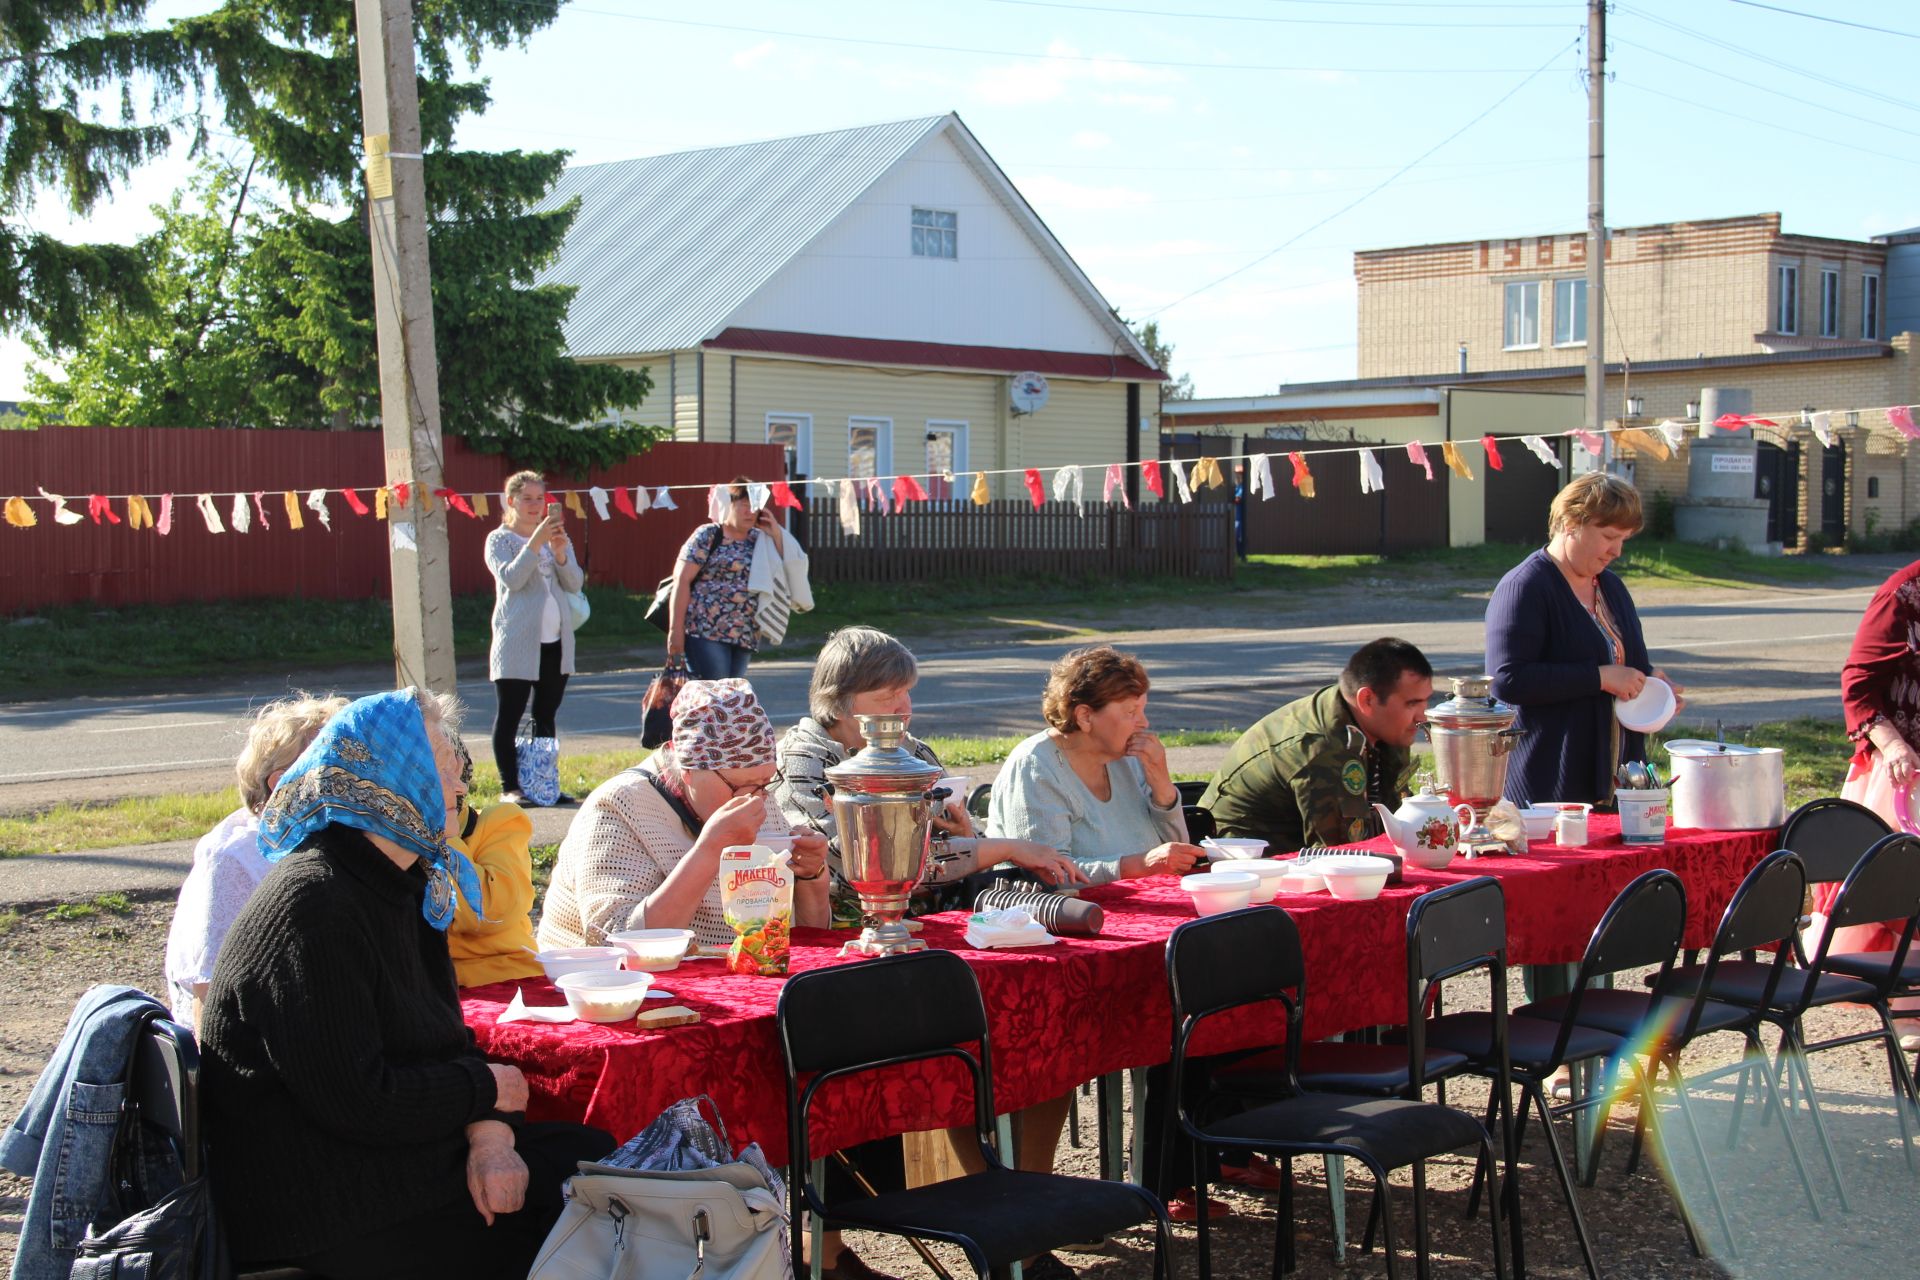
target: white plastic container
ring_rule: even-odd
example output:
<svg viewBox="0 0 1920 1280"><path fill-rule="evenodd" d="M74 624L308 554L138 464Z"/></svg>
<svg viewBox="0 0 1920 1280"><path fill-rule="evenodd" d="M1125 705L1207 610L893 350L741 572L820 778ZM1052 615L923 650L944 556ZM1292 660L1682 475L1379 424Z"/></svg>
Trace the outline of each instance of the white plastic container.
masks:
<svg viewBox="0 0 1920 1280"><path fill-rule="evenodd" d="M627 952L621 946L584 946L546 950L534 953L549 980L557 985L562 976L572 973L592 971L618 971Z"/></svg>
<svg viewBox="0 0 1920 1280"><path fill-rule="evenodd" d="M1269 842L1257 838L1235 837L1209 837L1200 841L1201 847L1215 859L1242 860L1264 858Z"/></svg>
<svg viewBox="0 0 1920 1280"><path fill-rule="evenodd" d="M633 1019L637 1014L653 981L652 974L615 971L589 971L566 974L555 981L577 1019L597 1023L610 1023Z"/></svg>
<svg viewBox="0 0 1920 1280"><path fill-rule="evenodd" d="M1346 900L1371 900L1381 893L1395 865L1389 860L1368 855L1343 855L1317 857L1311 860L1313 870L1325 878L1328 891L1333 897Z"/></svg>
<svg viewBox="0 0 1920 1280"><path fill-rule="evenodd" d="M685 929L656 928L619 931L608 935L608 942L625 949L624 968L629 971L648 972L664 972L676 969L691 943L692 931Z"/></svg>
<svg viewBox="0 0 1920 1280"><path fill-rule="evenodd" d="M1637 790L1617 790L1615 795L1620 821L1622 842L1631 845L1663 844L1667 827L1669 793L1666 788Z"/></svg>
<svg viewBox="0 0 1920 1280"><path fill-rule="evenodd" d="M1551 806L1531 806L1517 809L1529 842L1545 842L1553 837L1556 819L1559 815L1559 810Z"/></svg>
<svg viewBox="0 0 1920 1280"><path fill-rule="evenodd" d="M1250 903L1269 903L1279 891L1283 880L1293 866L1292 862L1272 859L1245 859L1213 862L1209 874L1226 875L1249 873L1256 876L1258 883L1251 896Z"/></svg>
<svg viewBox="0 0 1920 1280"><path fill-rule="evenodd" d="M1248 906L1261 883L1260 877L1254 873L1235 871L1187 874L1180 879L1181 886L1192 898L1197 916L1206 916L1239 909Z"/></svg>

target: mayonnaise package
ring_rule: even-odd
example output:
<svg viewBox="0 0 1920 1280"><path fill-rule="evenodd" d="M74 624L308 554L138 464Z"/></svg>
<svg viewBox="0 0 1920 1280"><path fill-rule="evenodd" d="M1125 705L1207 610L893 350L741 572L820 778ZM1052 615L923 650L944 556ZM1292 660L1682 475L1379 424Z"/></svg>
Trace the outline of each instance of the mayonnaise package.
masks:
<svg viewBox="0 0 1920 1280"><path fill-rule="evenodd" d="M729 972L764 975L785 975L788 971L793 900L793 876L789 866L790 852L776 852L764 844L728 846L720 855L719 879L724 919L737 935L728 952L727 965Z"/></svg>

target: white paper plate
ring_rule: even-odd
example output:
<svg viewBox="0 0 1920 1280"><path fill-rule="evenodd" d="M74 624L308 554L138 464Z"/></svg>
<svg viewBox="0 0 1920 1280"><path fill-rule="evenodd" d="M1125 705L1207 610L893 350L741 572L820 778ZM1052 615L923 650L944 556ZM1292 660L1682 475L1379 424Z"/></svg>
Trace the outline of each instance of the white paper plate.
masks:
<svg viewBox="0 0 1920 1280"><path fill-rule="evenodd" d="M1643 686L1641 693L1633 699L1616 699L1615 714L1621 725L1632 731L1646 733L1657 732L1673 718L1677 708L1677 701L1672 687L1659 678L1649 677Z"/></svg>

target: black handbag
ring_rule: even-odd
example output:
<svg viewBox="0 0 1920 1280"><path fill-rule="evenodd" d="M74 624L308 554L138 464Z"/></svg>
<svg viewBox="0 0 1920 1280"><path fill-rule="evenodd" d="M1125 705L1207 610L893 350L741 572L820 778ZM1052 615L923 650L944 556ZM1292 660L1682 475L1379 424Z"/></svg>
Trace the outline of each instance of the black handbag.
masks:
<svg viewBox="0 0 1920 1280"><path fill-rule="evenodd" d="M664 746L671 738L672 724L671 709L674 698L691 674L683 655L671 655L660 673L654 677L643 696L643 719L641 741L643 748L654 749Z"/></svg>
<svg viewBox="0 0 1920 1280"><path fill-rule="evenodd" d="M72 1280L213 1280L231 1273L220 1234L216 1229L212 1194L205 1176L184 1183L147 1208L126 1217L100 1234L90 1229L80 1242L69 1274Z"/></svg>
<svg viewBox="0 0 1920 1280"><path fill-rule="evenodd" d="M671 597L674 584L678 574L678 566L676 562L675 570L660 581L643 617L664 634L671 632ZM706 553L709 557L720 533L719 525L711 525L706 547Z"/></svg>

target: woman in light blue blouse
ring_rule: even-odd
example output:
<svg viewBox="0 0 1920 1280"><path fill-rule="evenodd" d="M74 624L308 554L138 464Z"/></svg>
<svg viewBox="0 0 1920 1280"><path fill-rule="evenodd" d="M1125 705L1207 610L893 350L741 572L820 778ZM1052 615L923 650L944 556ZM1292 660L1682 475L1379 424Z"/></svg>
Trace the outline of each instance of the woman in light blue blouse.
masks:
<svg viewBox="0 0 1920 1280"><path fill-rule="evenodd" d="M1068 854L1095 883L1158 874L1184 874L1204 855L1188 839L1179 793L1169 775L1164 747L1150 731L1145 709L1150 680L1134 656L1104 645L1076 649L1054 664L1043 697L1043 713L1050 727L1016 746L992 786L988 835L1040 842Z"/></svg>

